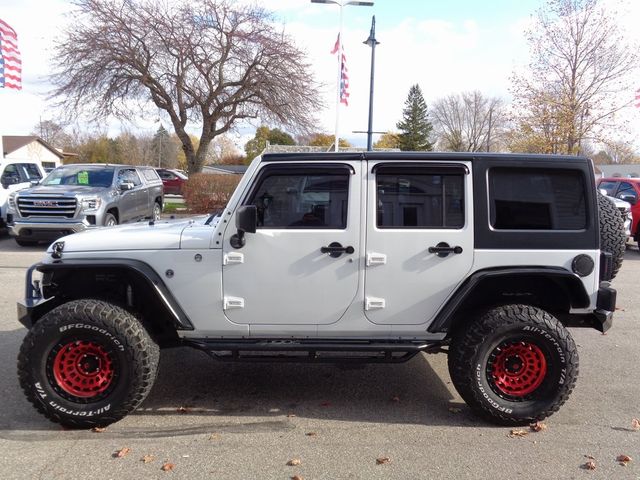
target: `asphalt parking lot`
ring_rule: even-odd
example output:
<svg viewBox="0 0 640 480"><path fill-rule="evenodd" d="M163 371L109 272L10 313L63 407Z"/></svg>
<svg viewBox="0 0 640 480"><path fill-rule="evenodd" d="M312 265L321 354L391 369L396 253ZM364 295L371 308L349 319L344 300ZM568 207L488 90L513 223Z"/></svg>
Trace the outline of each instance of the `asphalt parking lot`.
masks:
<svg viewBox="0 0 640 480"><path fill-rule="evenodd" d="M632 430L632 418L640 418L640 292L640 252L634 247L628 249L622 270L614 283L618 290L618 311L608 335L591 330L572 329L581 359L577 388L559 412L545 421L546 430L512 439L509 428L493 426L477 419L460 399L450 383L445 355L419 355L406 364L369 366L349 369L323 365L216 363L200 352L183 349L163 351L157 384L139 410L101 433L64 430L40 416L24 399L16 378L16 355L26 330L16 321L15 301L23 295L23 280L26 267L40 258L45 248L18 248L11 239L0 236L0 385L2 404L0 411L0 479L154 478L289 479L296 476L306 479L530 479L640 479L640 431ZM615 460L621 453L634 459L625 466ZM125 447L131 449L125 457L115 459L113 453ZM582 468L589 456L593 457L595 471ZM170 472L160 470L164 462L175 465ZM286 466L291 459L300 459L299 466ZM382 457L390 461L377 464Z"/></svg>

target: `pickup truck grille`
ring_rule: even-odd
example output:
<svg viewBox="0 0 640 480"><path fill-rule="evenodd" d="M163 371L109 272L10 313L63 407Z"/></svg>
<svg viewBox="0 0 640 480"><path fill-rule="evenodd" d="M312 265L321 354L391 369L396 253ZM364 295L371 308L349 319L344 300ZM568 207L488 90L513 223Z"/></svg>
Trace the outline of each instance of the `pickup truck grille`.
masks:
<svg viewBox="0 0 640 480"><path fill-rule="evenodd" d="M37 217L60 218L73 218L77 207L77 200L73 198L58 196L18 196L17 206L21 217Z"/></svg>

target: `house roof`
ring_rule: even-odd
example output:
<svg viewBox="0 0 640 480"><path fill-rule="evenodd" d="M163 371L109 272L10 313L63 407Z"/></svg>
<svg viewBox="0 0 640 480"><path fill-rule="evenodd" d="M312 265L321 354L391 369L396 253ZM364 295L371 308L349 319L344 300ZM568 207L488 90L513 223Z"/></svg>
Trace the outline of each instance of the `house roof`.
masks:
<svg viewBox="0 0 640 480"><path fill-rule="evenodd" d="M39 137L35 136L2 136L3 154L5 156L35 141L37 141L61 159L63 159L64 155Z"/></svg>

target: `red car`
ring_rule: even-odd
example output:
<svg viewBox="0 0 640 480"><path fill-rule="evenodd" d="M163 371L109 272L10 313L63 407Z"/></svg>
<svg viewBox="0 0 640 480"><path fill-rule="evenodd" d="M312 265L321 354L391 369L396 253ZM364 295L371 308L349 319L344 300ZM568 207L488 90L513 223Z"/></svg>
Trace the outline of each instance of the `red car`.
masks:
<svg viewBox="0 0 640 480"><path fill-rule="evenodd" d="M183 187L186 182L188 177L180 172L173 170L158 168L155 169L162 180L164 187L164 194L171 194L182 195L183 191Z"/></svg>
<svg viewBox="0 0 640 480"><path fill-rule="evenodd" d="M640 197L640 178L612 177L601 178L598 184L598 188L605 191L608 196L617 198L631 204L632 221L631 230L631 238L636 241L640 241L640 233L639 229L640 219L640 202L637 201Z"/></svg>

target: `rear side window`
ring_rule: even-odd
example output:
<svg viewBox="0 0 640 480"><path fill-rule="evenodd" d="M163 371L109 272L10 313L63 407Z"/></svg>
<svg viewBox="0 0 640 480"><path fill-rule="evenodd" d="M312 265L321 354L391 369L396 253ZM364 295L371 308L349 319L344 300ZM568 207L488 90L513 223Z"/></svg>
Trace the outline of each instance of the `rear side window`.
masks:
<svg viewBox="0 0 640 480"><path fill-rule="evenodd" d="M490 221L493 228L503 230L582 230L586 228L587 221L584 178L581 171L556 169L528 169L494 168L489 171L490 215Z"/></svg>
<svg viewBox="0 0 640 480"><path fill-rule="evenodd" d="M35 164L25 163L20 165L23 170L23 174L28 181L35 180L41 180L42 176L38 168Z"/></svg>
<svg viewBox="0 0 640 480"><path fill-rule="evenodd" d="M149 169L143 169L142 171L144 176L147 181L155 181L159 179L158 175L154 169L153 169L147 168Z"/></svg>
<svg viewBox="0 0 640 480"><path fill-rule="evenodd" d="M377 228L402 228L419 229L442 228L461 229L464 225L464 172L459 168L460 173L447 173L435 171L431 168L413 168L383 167L378 170L376 175L377 207Z"/></svg>
<svg viewBox="0 0 640 480"><path fill-rule="evenodd" d="M345 168L344 172L319 172L311 174L298 174L276 173L270 174L263 179L250 199L248 203L257 206L258 228L313 229L346 229L347 223L349 172Z"/></svg>

